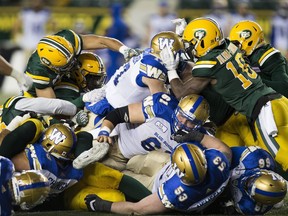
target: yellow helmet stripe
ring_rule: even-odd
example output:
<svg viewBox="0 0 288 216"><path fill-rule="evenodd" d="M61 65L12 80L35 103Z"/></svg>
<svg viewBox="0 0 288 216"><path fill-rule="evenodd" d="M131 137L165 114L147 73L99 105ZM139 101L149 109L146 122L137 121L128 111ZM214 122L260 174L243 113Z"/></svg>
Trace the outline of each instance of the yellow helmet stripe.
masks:
<svg viewBox="0 0 288 216"><path fill-rule="evenodd" d="M75 52L77 56L81 51L82 49L82 47L80 47L81 41L80 37L74 32L75 31L70 30L73 34L74 35L75 47L74 45L75 48Z"/></svg>

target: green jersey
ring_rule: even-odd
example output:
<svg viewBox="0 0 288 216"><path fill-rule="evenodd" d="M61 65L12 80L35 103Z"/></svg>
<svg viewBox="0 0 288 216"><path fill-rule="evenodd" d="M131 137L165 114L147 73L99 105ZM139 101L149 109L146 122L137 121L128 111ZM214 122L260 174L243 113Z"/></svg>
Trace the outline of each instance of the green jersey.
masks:
<svg viewBox="0 0 288 216"><path fill-rule="evenodd" d="M60 82L58 82L54 88L55 93L56 97L57 98L69 101L74 104L77 108L82 109L83 109L85 104L84 103L82 100L82 94L84 93L82 89L77 85L77 82L70 78L64 75Z"/></svg>
<svg viewBox="0 0 288 216"><path fill-rule="evenodd" d="M265 45L260 47L253 52L248 58L252 67L258 74L262 79L265 84L286 97L288 97L288 67L286 58L276 49L269 44Z"/></svg>
<svg viewBox="0 0 288 216"><path fill-rule="evenodd" d="M58 74L54 71L50 69L46 66L41 63L40 58L37 52L38 51L34 51L30 58L29 58L25 73L30 76L33 80L33 83L32 88L28 89L28 93L35 97L36 93L35 88L40 89L44 89L50 87L54 87L61 79L63 75ZM64 37L67 40L71 43L74 48L76 57L79 56L83 46L81 37L77 34L71 30L63 30L55 34L56 35Z"/></svg>
<svg viewBox="0 0 288 216"><path fill-rule="evenodd" d="M253 110L258 100L265 95L276 93L273 89L264 85L261 79L256 72L252 70L248 64L246 64L239 49L232 43L228 40L226 40L223 45L217 47L212 50L206 55L198 59L192 70L192 75L196 77L206 77L217 80L216 84L211 86L213 90L222 96L223 100L237 111L250 118L252 118Z"/></svg>

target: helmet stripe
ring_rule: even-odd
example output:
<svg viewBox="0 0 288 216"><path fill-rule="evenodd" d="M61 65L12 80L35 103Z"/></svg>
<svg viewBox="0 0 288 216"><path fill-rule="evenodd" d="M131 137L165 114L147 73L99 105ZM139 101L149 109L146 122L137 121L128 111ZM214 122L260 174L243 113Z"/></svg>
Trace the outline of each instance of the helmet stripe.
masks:
<svg viewBox="0 0 288 216"><path fill-rule="evenodd" d="M190 165L192 169L193 174L195 178L195 181L198 182L199 182L200 178L196 164L192 155L189 149L187 143L186 145L182 145L182 147L185 152L187 156L187 158L189 158Z"/></svg>
<svg viewBox="0 0 288 216"><path fill-rule="evenodd" d="M27 184L29 185L24 185L19 187L20 191L31 189L45 187L49 186L48 182L35 182L37 183Z"/></svg>
<svg viewBox="0 0 288 216"><path fill-rule="evenodd" d="M67 59L70 59L71 55L73 55L73 53L72 53L64 46L60 43L52 39L48 38L44 38L40 40L40 43L43 43L51 46L55 48L61 52Z"/></svg>
<svg viewBox="0 0 288 216"><path fill-rule="evenodd" d="M265 196L272 197L281 197L285 195L286 193L286 191L280 192L270 192L266 191L256 188L255 191L255 193Z"/></svg>

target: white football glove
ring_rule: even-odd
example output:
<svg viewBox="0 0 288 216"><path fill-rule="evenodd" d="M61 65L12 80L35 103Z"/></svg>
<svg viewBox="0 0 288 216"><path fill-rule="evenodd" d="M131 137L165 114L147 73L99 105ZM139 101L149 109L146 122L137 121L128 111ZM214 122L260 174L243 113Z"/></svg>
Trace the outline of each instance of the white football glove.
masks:
<svg viewBox="0 0 288 216"><path fill-rule="evenodd" d="M106 86L104 86L98 89L95 89L91 91L84 94L82 99L84 103L85 102L97 102L101 100L106 96L106 91L105 93Z"/></svg>
<svg viewBox="0 0 288 216"><path fill-rule="evenodd" d="M169 47L165 46L164 49L162 49L160 53L160 57L163 62L165 66L168 71L176 70L178 66L180 57L179 58L179 53L176 54L176 56L174 56L173 52Z"/></svg>
<svg viewBox="0 0 288 216"><path fill-rule="evenodd" d="M6 129L10 131L13 131L14 130L19 126L26 120L31 117L30 114L31 113L28 113L22 116L17 116L7 125Z"/></svg>
<svg viewBox="0 0 288 216"><path fill-rule="evenodd" d="M124 57L126 62L130 60L133 56L137 56L141 54L142 52L142 50L138 49L133 49L128 47L124 45L120 47L119 51L122 55L123 54Z"/></svg>
<svg viewBox="0 0 288 216"><path fill-rule="evenodd" d="M27 75L28 74L22 73L20 72L14 69L13 69L11 73L11 76L15 78L16 79L21 92L23 91L27 91L32 86L33 82L32 78Z"/></svg>
<svg viewBox="0 0 288 216"><path fill-rule="evenodd" d="M187 25L187 23L184 18L178 18L170 21L175 24L176 24L176 28L175 32L177 35L182 36L185 29Z"/></svg>

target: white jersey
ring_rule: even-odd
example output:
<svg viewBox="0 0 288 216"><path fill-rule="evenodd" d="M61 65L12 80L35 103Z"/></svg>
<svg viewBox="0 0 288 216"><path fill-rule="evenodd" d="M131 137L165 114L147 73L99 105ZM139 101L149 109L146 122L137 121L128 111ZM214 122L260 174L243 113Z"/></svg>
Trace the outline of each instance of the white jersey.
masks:
<svg viewBox="0 0 288 216"><path fill-rule="evenodd" d="M125 158L130 158L136 155L142 154L146 154L153 150L159 150L165 152L172 152L173 148L177 146L177 142L171 139L171 132L170 123L164 119L158 118L154 118L144 123L136 126L129 124L120 124L115 128L115 132L118 134L118 142L119 148L121 152Z"/></svg>
<svg viewBox="0 0 288 216"><path fill-rule="evenodd" d="M33 10L29 9L27 9L22 11L20 15L20 19L22 20L23 30L22 41L21 45L24 49L28 49L33 50L35 49L40 39L46 35L46 30L45 32L47 22L50 18L50 11L45 9L41 10L37 12Z"/></svg>
<svg viewBox="0 0 288 216"><path fill-rule="evenodd" d="M106 85L106 97L110 105L114 108L125 106L132 103L140 102L146 97L151 94L149 89L142 81L142 77L149 77L161 80L166 81L167 74L167 70L161 61L154 56L148 53L145 53L138 56L134 57L128 62L119 68L111 78Z"/></svg>

